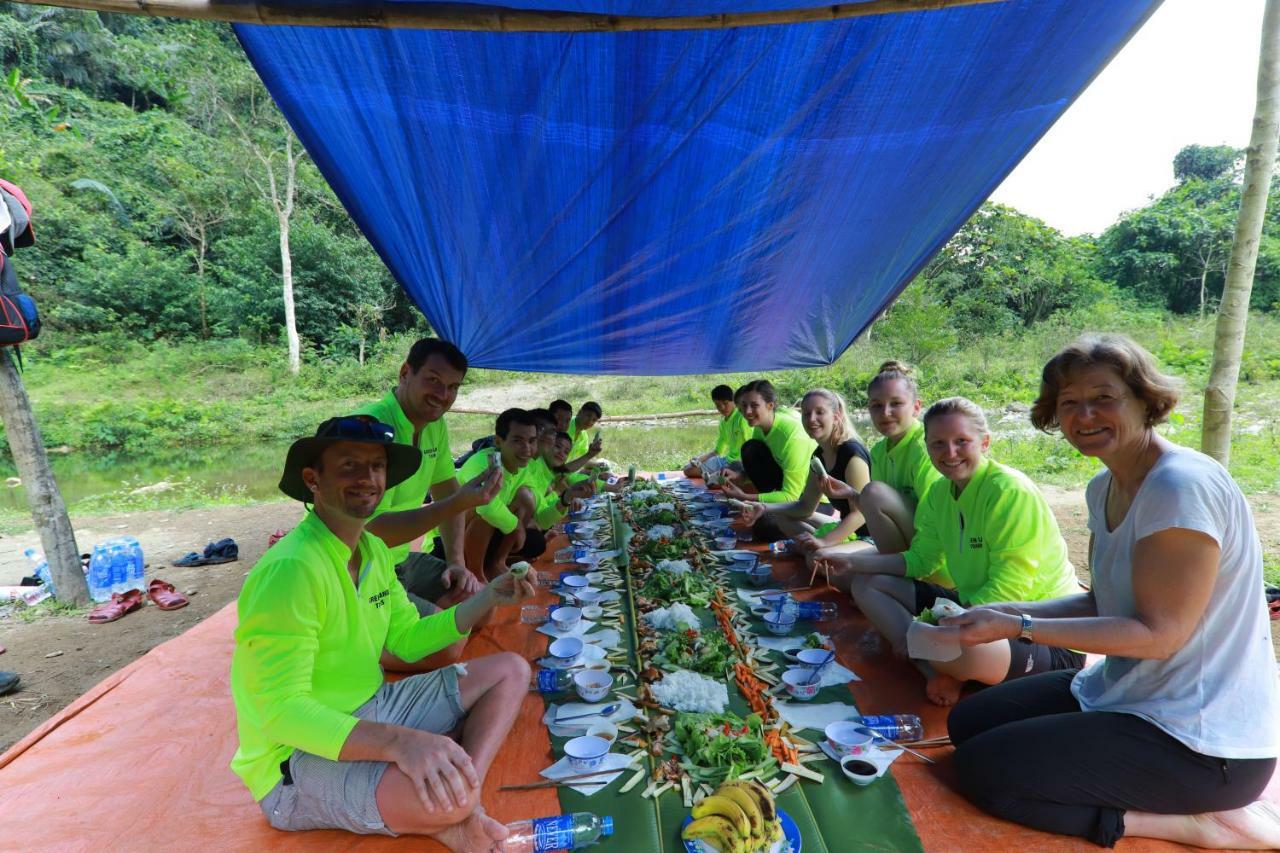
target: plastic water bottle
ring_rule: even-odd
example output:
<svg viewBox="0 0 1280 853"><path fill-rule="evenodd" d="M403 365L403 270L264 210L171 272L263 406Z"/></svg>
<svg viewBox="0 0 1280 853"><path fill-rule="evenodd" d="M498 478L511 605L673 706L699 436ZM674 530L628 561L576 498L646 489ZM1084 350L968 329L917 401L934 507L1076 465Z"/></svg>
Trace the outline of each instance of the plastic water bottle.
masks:
<svg viewBox="0 0 1280 853"><path fill-rule="evenodd" d="M896 715L865 715L861 717L861 725L871 729L889 740L907 742L917 741L923 738L923 729L922 722L919 716L908 714Z"/></svg>
<svg viewBox="0 0 1280 853"><path fill-rule="evenodd" d="M87 580L91 598L95 601L100 602L110 599L112 593L111 582L111 553L108 546L111 540L107 542L95 544L90 561Z"/></svg>
<svg viewBox="0 0 1280 853"><path fill-rule="evenodd" d="M551 694L567 692L573 685L573 675L569 671L544 668L540 668L535 672L528 691L544 694Z"/></svg>
<svg viewBox="0 0 1280 853"><path fill-rule="evenodd" d="M121 537L127 558L126 591L130 589L136 589L145 591L145 562L141 545L134 536Z"/></svg>
<svg viewBox="0 0 1280 853"><path fill-rule="evenodd" d="M546 853L576 850L591 846L603 837L610 837L613 833L613 819L609 816L601 817L591 813L580 812L566 815L518 821L506 825L511 834L503 843L503 850L507 853Z"/></svg>
<svg viewBox="0 0 1280 853"><path fill-rule="evenodd" d="M56 592L47 561L42 553L38 552L33 548L28 547L24 550L24 554L32 564L32 575L37 578L48 592L53 596Z"/></svg>
<svg viewBox="0 0 1280 853"><path fill-rule="evenodd" d="M790 539L783 539L770 543L769 548L770 552L776 555L785 555L794 541Z"/></svg>
<svg viewBox="0 0 1280 853"><path fill-rule="evenodd" d="M836 603L832 602L807 601L798 603L798 609L797 618L804 621L819 622L834 620L838 613L838 607Z"/></svg>

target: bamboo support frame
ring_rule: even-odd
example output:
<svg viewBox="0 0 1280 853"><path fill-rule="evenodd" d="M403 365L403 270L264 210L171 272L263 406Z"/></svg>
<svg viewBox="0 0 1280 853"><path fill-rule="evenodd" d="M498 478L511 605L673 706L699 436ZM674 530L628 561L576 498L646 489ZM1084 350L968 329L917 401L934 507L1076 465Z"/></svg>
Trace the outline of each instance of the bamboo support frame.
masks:
<svg viewBox="0 0 1280 853"><path fill-rule="evenodd" d="M332 27L422 29L491 32L593 32L597 33L672 30L707 30L804 23L814 23L1000 3L1007 0L881 0L759 12L660 17L654 16L625 16L569 12L513 9L488 5L458 5L405 0L191 0L15 0L22 3L91 11L251 24Z"/></svg>

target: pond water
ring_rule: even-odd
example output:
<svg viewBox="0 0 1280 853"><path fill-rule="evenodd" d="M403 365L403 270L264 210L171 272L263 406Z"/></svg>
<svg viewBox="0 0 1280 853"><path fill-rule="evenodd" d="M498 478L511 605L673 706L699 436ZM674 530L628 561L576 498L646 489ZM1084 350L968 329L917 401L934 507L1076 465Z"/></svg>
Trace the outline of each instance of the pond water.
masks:
<svg viewBox="0 0 1280 853"><path fill-rule="evenodd" d="M270 500L282 497L276 486L291 438L249 445L177 448L165 453L130 457L108 453L77 452L49 457L65 502L73 509L106 511L145 508L152 497L134 491L160 482L179 483L180 488L164 493L170 502L200 503L219 499L244 500ZM691 455L712 448L717 435L715 417L682 420L630 422L600 425L605 449L602 456L624 467L633 463L650 471L680 467ZM492 432L492 418L475 415L449 415L450 443L455 456L469 447L472 439ZM24 488L0 486L0 513L21 516L29 513ZM0 479L17 476L11 463L0 465Z"/></svg>

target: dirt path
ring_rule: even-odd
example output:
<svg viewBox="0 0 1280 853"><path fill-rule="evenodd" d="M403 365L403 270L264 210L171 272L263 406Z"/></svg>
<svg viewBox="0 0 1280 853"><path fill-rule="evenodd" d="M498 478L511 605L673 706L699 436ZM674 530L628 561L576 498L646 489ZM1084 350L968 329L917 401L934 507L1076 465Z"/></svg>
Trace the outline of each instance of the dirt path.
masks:
<svg viewBox="0 0 1280 853"><path fill-rule="evenodd" d="M0 698L0 753L110 673L214 613L236 597L247 572L264 551L268 537L274 529L292 527L301 516L300 505L283 501L239 507L224 507L178 512L151 512L73 519L79 542L90 543L115 535L137 535L150 563L146 577L162 577L190 595L189 607L164 613L151 605L108 625L90 625L83 616L52 616L26 621L10 609L0 609L0 645L8 648L0 658L0 669L21 673L21 690ZM1082 491L1045 487L1044 491L1059 520L1076 566L1084 566L1088 538ZM240 561L216 566L179 569L167 565L169 561L226 535L235 538L240 547ZM1280 495L1255 495L1251 499L1264 549L1269 554L1280 554ZM17 583L26 570L23 548L40 545L34 533L0 539L0 584ZM1272 628L1280 658L1279 621Z"/></svg>

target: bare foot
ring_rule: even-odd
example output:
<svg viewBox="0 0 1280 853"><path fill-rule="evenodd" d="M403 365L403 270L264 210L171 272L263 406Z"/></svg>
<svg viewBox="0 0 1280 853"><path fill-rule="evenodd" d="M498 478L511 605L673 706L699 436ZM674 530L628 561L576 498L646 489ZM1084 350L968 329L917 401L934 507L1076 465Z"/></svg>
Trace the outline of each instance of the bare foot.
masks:
<svg viewBox="0 0 1280 853"><path fill-rule="evenodd" d="M461 822L431 836L455 853L486 853L500 849L500 842L506 838L509 833L505 826L486 815L481 808L477 808L474 812Z"/></svg>
<svg viewBox="0 0 1280 853"><path fill-rule="evenodd" d="M1280 807L1265 801L1258 801L1239 809L1190 816L1195 826L1193 833L1188 839L1188 843L1207 848L1256 850L1263 849L1280 849Z"/></svg>
<svg viewBox="0 0 1280 853"><path fill-rule="evenodd" d="M925 691L929 701L937 705L947 707L954 705L960 697L963 682L949 675L936 673L927 680Z"/></svg>

